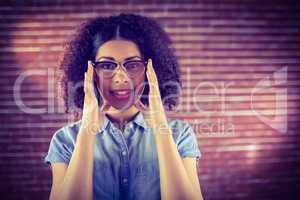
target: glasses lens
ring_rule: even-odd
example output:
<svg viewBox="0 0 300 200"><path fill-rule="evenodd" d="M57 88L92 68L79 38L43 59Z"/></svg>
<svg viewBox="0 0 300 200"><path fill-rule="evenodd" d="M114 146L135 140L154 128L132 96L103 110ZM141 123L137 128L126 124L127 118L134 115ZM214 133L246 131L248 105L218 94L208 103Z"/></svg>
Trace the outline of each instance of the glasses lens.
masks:
<svg viewBox="0 0 300 200"><path fill-rule="evenodd" d="M113 76L114 72L118 65L117 63L106 61L100 61L102 62L97 62L94 64L97 74L104 77L108 77L108 78ZM146 66L144 61L136 60L138 61L129 61L124 63L124 65L123 65L126 70L127 74L131 77L133 77L141 75L145 70L145 68Z"/></svg>
<svg viewBox="0 0 300 200"><path fill-rule="evenodd" d="M112 62L102 61L104 62L99 62L95 63L95 67L97 71L101 75L105 77L110 77L112 76L114 71L117 66L117 64Z"/></svg>
<svg viewBox="0 0 300 200"><path fill-rule="evenodd" d="M144 62L142 61L128 61L130 62L126 62L124 65L129 76L135 76L139 75L144 72L145 66Z"/></svg>

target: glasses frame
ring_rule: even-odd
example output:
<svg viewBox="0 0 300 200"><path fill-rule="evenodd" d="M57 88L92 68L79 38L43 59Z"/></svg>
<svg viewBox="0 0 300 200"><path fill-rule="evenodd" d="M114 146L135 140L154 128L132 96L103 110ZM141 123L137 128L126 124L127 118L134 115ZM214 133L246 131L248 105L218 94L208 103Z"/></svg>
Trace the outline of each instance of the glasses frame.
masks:
<svg viewBox="0 0 300 200"><path fill-rule="evenodd" d="M128 62L138 61L143 63L145 67L144 68L143 74L146 70L148 62L144 60L127 60L118 62L114 61L110 61L109 59L109 61L105 60L106 61L100 61L92 62L92 66L93 66L95 70L99 77L99 74L97 73L96 66L97 63L106 62L108 62L116 64L117 66L114 70L112 74L109 76L104 76L105 78L109 78L113 77L116 72L118 69L119 68L123 69L128 76L129 77L133 77L135 76L130 76L125 67L124 64Z"/></svg>

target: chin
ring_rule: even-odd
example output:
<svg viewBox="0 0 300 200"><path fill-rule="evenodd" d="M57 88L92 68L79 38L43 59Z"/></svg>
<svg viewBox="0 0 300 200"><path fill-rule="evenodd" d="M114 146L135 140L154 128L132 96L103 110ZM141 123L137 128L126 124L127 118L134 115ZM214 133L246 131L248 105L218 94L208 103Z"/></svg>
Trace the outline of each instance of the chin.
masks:
<svg viewBox="0 0 300 200"><path fill-rule="evenodd" d="M130 108L134 105L133 101L130 102L126 101L121 101L117 102L113 101L115 102L111 102L112 107L113 107L118 110L120 111L124 111L129 109Z"/></svg>

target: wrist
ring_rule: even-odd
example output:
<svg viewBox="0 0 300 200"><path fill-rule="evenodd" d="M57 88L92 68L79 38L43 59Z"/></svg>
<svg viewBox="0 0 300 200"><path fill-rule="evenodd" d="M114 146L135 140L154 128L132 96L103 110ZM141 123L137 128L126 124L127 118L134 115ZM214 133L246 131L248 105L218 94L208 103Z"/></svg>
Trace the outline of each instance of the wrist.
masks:
<svg viewBox="0 0 300 200"><path fill-rule="evenodd" d="M154 127L154 131L155 135L172 135L172 131L167 123L163 123L159 124Z"/></svg>
<svg viewBox="0 0 300 200"><path fill-rule="evenodd" d="M99 131L97 126L82 124L81 124L79 132L80 135L84 135L95 136L98 132Z"/></svg>
<svg viewBox="0 0 300 200"><path fill-rule="evenodd" d="M83 146L85 146L86 150L90 149L88 148L91 147L92 149L96 142L96 134L92 134L85 131L84 129L80 129L79 133L78 133L76 141L76 145Z"/></svg>

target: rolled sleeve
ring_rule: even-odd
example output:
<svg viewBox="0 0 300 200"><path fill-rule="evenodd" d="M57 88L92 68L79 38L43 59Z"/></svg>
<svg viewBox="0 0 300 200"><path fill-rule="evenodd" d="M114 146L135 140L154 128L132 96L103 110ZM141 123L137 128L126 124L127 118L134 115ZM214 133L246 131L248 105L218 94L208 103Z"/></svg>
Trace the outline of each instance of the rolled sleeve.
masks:
<svg viewBox="0 0 300 200"><path fill-rule="evenodd" d="M55 133L52 138L50 143L48 152L44 159L44 163L49 165L50 163L61 162L68 164L71 158L73 147L72 140L70 139L66 128L62 128L56 132Z"/></svg>
<svg viewBox="0 0 300 200"><path fill-rule="evenodd" d="M177 139L177 146L179 153L181 157L196 157L197 161L201 158L201 154L199 146L198 141L194 132L190 124L185 122L184 121L181 125L182 128L179 135Z"/></svg>

